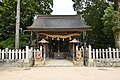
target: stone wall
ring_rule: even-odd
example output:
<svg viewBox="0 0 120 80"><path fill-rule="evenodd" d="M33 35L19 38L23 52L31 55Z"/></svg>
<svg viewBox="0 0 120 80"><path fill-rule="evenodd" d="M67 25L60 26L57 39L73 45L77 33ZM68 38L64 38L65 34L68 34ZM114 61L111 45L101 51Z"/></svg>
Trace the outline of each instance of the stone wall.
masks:
<svg viewBox="0 0 120 80"><path fill-rule="evenodd" d="M120 67L120 60L115 60L105 59L103 60L94 60L93 63L94 61L94 66L99 67Z"/></svg>
<svg viewBox="0 0 120 80"><path fill-rule="evenodd" d="M22 60L24 59L19 60L21 59L7 60L9 59L0 60L0 67L29 67L33 66L34 62L33 58L29 59L28 60L26 59Z"/></svg>

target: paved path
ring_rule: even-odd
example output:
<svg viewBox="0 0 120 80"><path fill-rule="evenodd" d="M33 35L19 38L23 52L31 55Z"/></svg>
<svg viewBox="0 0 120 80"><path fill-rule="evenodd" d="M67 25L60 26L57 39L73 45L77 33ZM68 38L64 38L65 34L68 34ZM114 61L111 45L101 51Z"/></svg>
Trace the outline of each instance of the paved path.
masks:
<svg viewBox="0 0 120 80"><path fill-rule="evenodd" d="M48 61L47 59L45 66L60 66L58 67L63 66L74 66L72 61L65 59L49 59Z"/></svg>
<svg viewBox="0 0 120 80"><path fill-rule="evenodd" d="M89 67L32 67L30 68L0 68L0 80L120 80L120 68L103 68L101 67L102 68L98 67L100 68L91 67L93 68Z"/></svg>

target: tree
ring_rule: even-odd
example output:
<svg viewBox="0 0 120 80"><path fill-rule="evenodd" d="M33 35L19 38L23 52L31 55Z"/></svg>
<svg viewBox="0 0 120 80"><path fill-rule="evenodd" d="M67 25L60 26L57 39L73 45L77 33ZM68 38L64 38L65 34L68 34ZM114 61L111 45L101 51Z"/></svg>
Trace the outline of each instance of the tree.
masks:
<svg viewBox="0 0 120 80"><path fill-rule="evenodd" d="M105 0L73 0L75 4L73 6L75 10L76 10L78 14L83 16L84 19L87 23L87 25L90 25L92 29L92 32L88 33L88 41L87 39L88 44L90 44L95 48L105 48L110 47L108 46L114 47L114 43L113 38L111 41L111 37L110 37L107 35L106 35L104 26L102 18L105 13L106 8L109 6L108 2L105 2ZM110 28L109 28L110 30L112 29ZM109 31L108 29L107 31Z"/></svg>
<svg viewBox="0 0 120 80"><path fill-rule="evenodd" d="M101 19L103 20L104 28L102 29L104 33L108 38L109 39L111 40L107 40L113 45L115 44L114 41L115 43L114 38L113 30L112 30L115 25L113 22L113 17L116 13L116 11L115 11L113 6L111 4L110 7L109 5L105 11L105 13Z"/></svg>
<svg viewBox="0 0 120 80"><path fill-rule="evenodd" d="M15 37L15 49L19 49L19 33L20 21L20 0L17 0L17 10L16 14L17 12L16 17L16 31L15 34L16 32Z"/></svg>
<svg viewBox="0 0 120 80"><path fill-rule="evenodd" d="M52 11L53 0L21 0L21 9L20 16L21 14L20 23L20 34L24 34L24 35L27 33L24 33L24 29L25 31L29 25L30 26L33 22L34 16L37 15L50 15L50 14ZM4 41L6 40L12 37L12 36L16 36L13 34L15 34L15 30L16 16L16 10L17 0L3 0L3 4L4 5L0 6L0 24L1 22L0 27L0 43L6 42ZM9 46L9 44L5 46L4 45L4 44L0 46L0 47L4 47L2 48ZM7 44L7 43L8 42L4 43ZM22 47L21 45L20 47Z"/></svg>

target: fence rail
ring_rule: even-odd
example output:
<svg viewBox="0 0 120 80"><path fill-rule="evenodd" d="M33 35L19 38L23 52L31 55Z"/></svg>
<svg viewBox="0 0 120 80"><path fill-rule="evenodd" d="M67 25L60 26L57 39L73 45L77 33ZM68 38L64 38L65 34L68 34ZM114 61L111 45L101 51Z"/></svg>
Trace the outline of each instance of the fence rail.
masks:
<svg viewBox="0 0 120 80"><path fill-rule="evenodd" d="M30 53L32 49L29 49L27 45L26 48L27 49L21 49L23 50L19 49L20 50L16 49L8 49L8 48L1 50L0 48L0 60L7 59L12 59L10 60L17 59L27 59L31 56Z"/></svg>
<svg viewBox="0 0 120 80"><path fill-rule="evenodd" d="M118 49L114 49L110 48L106 49L92 49L90 45L89 46L88 50L89 56L88 55L89 60L88 58L89 63L93 62L91 63L95 62L100 63L105 65L104 66L106 65L103 63L106 63L104 62L108 63L112 65L112 63L119 63L120 66L120 50ZM91 65L90 63L89 65Z"/></svg>

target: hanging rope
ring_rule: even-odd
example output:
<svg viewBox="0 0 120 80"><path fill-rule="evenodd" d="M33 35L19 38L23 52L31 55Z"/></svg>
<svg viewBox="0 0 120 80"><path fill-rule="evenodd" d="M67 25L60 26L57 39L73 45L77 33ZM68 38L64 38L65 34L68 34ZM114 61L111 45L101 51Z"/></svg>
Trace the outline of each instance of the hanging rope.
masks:
<svg viewBox="0 0 120 80"><path fill-rule="evenodd" d="M40 33L41 35L45 35L47 39L48 38L50 37L51 38L55 38L60 39L61 38L62 39L69 38L73 36L79 36L81 35L77 33L65 35L53 35L44 33Z"/></svg>

